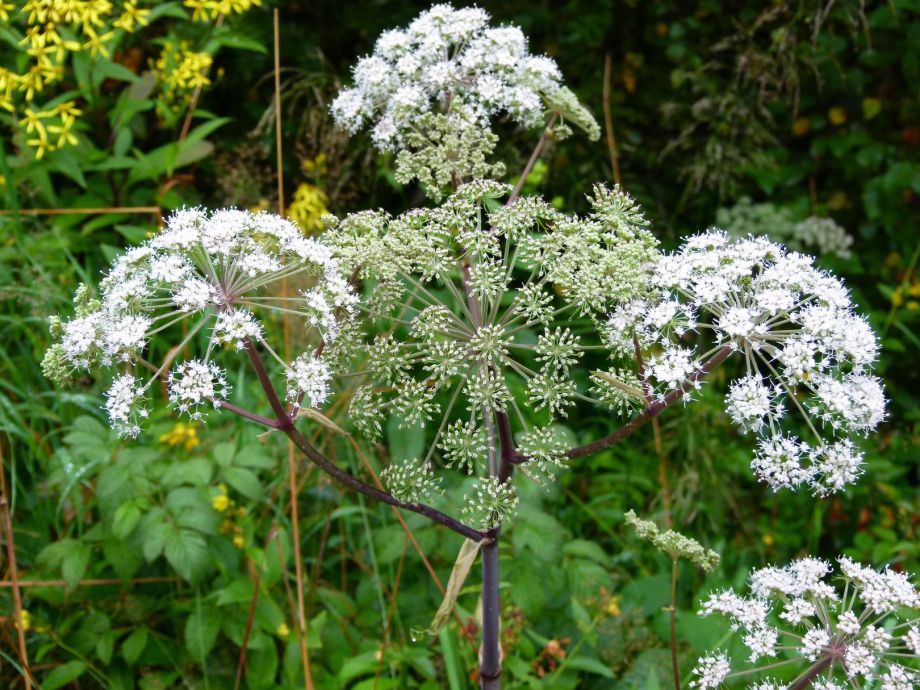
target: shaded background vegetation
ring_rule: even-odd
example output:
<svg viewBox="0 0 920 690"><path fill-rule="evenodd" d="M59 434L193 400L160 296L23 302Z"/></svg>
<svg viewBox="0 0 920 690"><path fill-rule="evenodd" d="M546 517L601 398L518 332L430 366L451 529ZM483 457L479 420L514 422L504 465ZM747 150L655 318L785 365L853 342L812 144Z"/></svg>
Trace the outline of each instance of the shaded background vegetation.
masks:
<svg viewBox="0 0 920 690"><path fill-rule="evenodd" d="M717 212L746 197L797 217L831 217L854 237L851 257L822 256L820 262L843 276L884 342L880 374L886 380L891 416L879 435L866 440L866 474L847 494L818 502L808 495L774 495L750 475L751 446L723 416L719 390L730 372L720 372L695 403L671 411L628 444L577 462L551 488L528 487L502 553L507 687L657 688L669 682L665 605L670 595L666 561L627 534L621 515L634 507L722 552L722 566L706 579L688 568L680 580L678 630L683 668L727 630L692 613L699 596L720 584L744 582L748 568L805 554L847 555L918 572L918 387L920 383L920 232L920 2L762 2L506 2L483 3L496 19L520 24L535 51L551 54L582 101L602 120L606 55L610 55L610 106L622 184L640 200L665 246L715 223ZM194 27L169 3L170 13L122 42L111 61L140 76L165 40L187 40L213 51L212 86L204 91L189 135L181 137L188 99L165 106L157 92L132 96L140 105L119 121L110 115L135 82L125 73L105 74L90 88L75 150L51 152L39 161L3 116L2 203L0 258L0 443L12 512L21 579L65 579L67 586L25 588L30 661L46 687L232 688L244 639L249 639L243 686L297 688L305 685L297 627L286 448L216 414L206 426L181 426L165 415L155 419L144 444L118 442L106 429L98 385L87 379L63 395L42 378L38 364L48 340L46 317L66 311L76 284L92 280L118 250L155 228L151 213L17 217L15 209L201 205L270 208L277 206L272 99L272 8L259 6L217 28ZM298 500L311 677L315 688L472 688L476 654L464 634L475 632L476 576L466 584L455 621L437 638L413 632L429 623L441 594L413 544L388 508L366 503L301 466ZM424 201L417 190L393 183L392 161L334 129L326 107L357 56L367 53L382 29L405 24L426 6L416 2L281 2L285 198L309 232L320 213L380 207L396 212ZM549 149L526 185L568 210L583 210L592 182L614 180L607 144L576 138ZM362 475L422 446L424 438L392 427L380 447L327 442L341 464ZM457 538L407 515L413 536L443 582L460 544ZM17 688L19 677L10 588L0 589L0 683ZM513 182L537 137L509 130L502 145ZM587 411L571 425L585 439L605 434L616 421ZM77 585L88 578L114 580L103 586Z"/></svg>

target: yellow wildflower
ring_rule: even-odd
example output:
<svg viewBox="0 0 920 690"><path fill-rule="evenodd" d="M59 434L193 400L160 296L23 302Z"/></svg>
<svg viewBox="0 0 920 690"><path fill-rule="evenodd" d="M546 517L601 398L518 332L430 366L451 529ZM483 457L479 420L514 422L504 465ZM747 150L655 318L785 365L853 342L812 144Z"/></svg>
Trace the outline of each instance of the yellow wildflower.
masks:
<svg viewBox="0 0 920 690"><path fill-rule="evenodd" d="M290 633L290 629L285 623L281 623L276 630L276 634L280 637L286 638Z"/></svg>
<svg viewBox="0 0 920 690"><path fill-rule="evenodd" d="M765 533L761 538L764 545L768 546L772 546L775 541L773 535L769 533Z"/></svg>
<svg viewBox="0 0 920 690"><path fill-rule="evenodd" d="M95 58L101 55L106 58L110 57L110 53L104 42L111 39L114 35L113 31L106 32L101 36L97 35L93 29L84 25L84 33L90 39L82 46L89 49L91 57Z"/></svg>
<svg viewBox="0 0 920 690"><path fill-rule="evenodd" d="M214 509L218 512L223 512L227 510L231 505L231 500L225 494L221 494L216 496L212 498L212 505Z"/></svg>
<svg viewBox="0 0 920 690"><path fill-rule="evenodd" d="M295 222L305 231L311 231L320 227L320 220L322 216L329 213L326 205L328 198L323 190L308 183L302 183L295 192L294 198L288 209L288 217Z"/></svg>
<svg viewBox="0 0 920 690"><path fill-rule="evenodd" d="M150 10L138 8L135 0L128 0L123 7L123 14L112 24L117 28L123 29L128 32L134 32L135 24L139 27L146 26L148 22L147 17L150 13Z"/></svg>
<svg viewBox="0 0 920 690"><path fill-rule="evenodd" d="M241 549L245 546L245 540L244 535L238 534L233 537L232 542L235 547Z"/></svg>
<svg viewBox="0 0 920 690"><path fill-rule="evenodd" d="M846 110L838 106L836 106L829 109L828 114L828 118L831 124L837 126L843 125L847 120L847 114Z"/></svg>
<svg viewBox="0 0 920 690"><path fill-rule="evenodd" d="M11 3L0 2L0 21L4 22L8 22L10 19L10 11L16 7Z"/></svg>
<svg viewBox="0 0 920 690"><path fill-rule="evenodd" d="M302 160L301 167L304 174L312 178L321 177L326 174L326 168L327 158L325 152L320 152L315 158Z"/></svg>
<svg viewBox="0 0 920 690"><path fill-rule="evenodd" d="M189 451L201 444L197 434L197 428L193 425L179 422L175 424L172 430L159 437L160 442L173 446L183 445L185 449Z"/></svg>
<svg viewBox="0 0 920 690"><path fill-rule="evenodd" d="M29 611L22 609L21 614L21 627L23 631L28 631L31 627L32 621L32 617Z"/></svg>

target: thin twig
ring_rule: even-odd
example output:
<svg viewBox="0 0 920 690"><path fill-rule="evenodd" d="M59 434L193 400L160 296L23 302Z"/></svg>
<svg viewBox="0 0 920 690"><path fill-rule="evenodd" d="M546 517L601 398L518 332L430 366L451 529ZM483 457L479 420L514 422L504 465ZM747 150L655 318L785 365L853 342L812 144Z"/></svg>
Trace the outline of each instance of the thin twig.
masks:
<svg viewBox="0 0 920 690"><path fill-rule="evenodd" d="M179 582L181 578L177 577L142 577L125 580L117 578L104 578L79 580L74 586L78 587L147 584ZM7 588L17 586L21 588L48 587L68 587L71 585L63 580L19 580L15 586L12 580L0 580L0 588Z"/></svg>
<svg viewBox="0 0 920 690"><path fill-rule="evenodd" d="M156 216L161 216L162 212L161 208L157 206L142 206L138 207L113 207L91 208L64 208L32 209L0 210L0 216L17 216L21 215L34 216L39 216L46 215L50 216L65 215L91 215L127 213L152 214Z"/></svg>
<svg viewBox="0 0 920 690"><path fill-rule="evenodd" d="M612 56L612 53L608 52L605 57L603 91L603 108L607 141L611 164L612 173L616 184L621 186L622 182L618 160L616 142L613 127L613 123L611 107Z"/></svg>
<svg viewBox="0 0 920 690"><path fill-rule="evenodd" d="M4 464L0 453L0 520L3 521L13 596L14 610L18 642L18 649L19 661L23 672L26 690L30 690L32 683L32 678L29 666L28 654L25 639L25 632L23 620L23 611L21 594L19 585L15 543L9 506Z"/></svg>
<svg viewBox="0 0 920 690"><path fill-rule="evenodd" d="M281 104L280 65L280 43L279 36L280 30L279 11L276 7L273 11L274 51L274 90L276 141L276 156L279 215L284 216L285 208L284 198L282 161Z"/></svg>
<svg viewBox="0 0 920 690"><path fill-rule="evenodd" d="M256 607L260 588L262 568L254 568L251 560L249 566L255 570L253 582L253 593L250 602L244 634L240 647L236 672L233 689L238 690L240 686L247 661L247 655L248 645L253 626ZM267 549L270 542L277 535L274 527L270 532L263 546L263 554Z"/></svg>
<svg viewBox="0 0 920 690"><path fill-rule="evenodd" d="M674 686L674 690L681 690L680 683L680 676L677 650L676 627L676 607L677 585L679 569L678 568L678 561L675 557L672 562L671 595L670 607L668 607L669 617L669 632Z"/></svg>
<svg viewBox="0 0 920 690"><path fill-rule="evenodd" d="M628 423L609 435L590 443L570 449L566 454L569 458L583 457L603 450L621 441L633 433L680 399L699 381L731 355L733 351L730 346L725 346L706 362L680 387L669 392L664 398L655 401L647 406ZM527 459L517 456L514 461L516 465Z"/></svg>
<svg viewBox="0 0 920 690"><path fill-rule="evenodd" d="M385 655L385 650L387 646L394 613L407 550L409 542L408 538L405 538L398 564L393 587L388 608L382 643L375 673L373 690L377 690L379 680L383 666Z"/></svg>
<svg viewBox="0 0 920 690"><path fill-rule="evenodd" d="M544 130L522 172L516 184L512 193L506 203L506 205L512 203L519 195L524 184L548 139L551 129L557 118L557 114L554 113Z"/></svg>
<svg viewBox="0 0 920 690"><path fill-rule="evenodd" d="M178 140L180 144L185 140L190 130L192 120L203 90L203 86L199 84L194 91L187 110L180 133ZM224 22L225 14L220 14L216 20L214 26L215 29L220 28Z"/></svg>

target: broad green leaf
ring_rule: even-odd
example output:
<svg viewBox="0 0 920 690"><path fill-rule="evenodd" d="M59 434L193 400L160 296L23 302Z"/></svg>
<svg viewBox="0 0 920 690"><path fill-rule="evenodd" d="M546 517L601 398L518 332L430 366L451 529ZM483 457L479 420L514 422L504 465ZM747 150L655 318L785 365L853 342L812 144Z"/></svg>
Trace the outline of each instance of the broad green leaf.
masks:
<svg viewBox="0 0 920 690"><path fill-rule="evenodd" d="M41 686L43 690L56 690L72 682L81 676L86 669L86 665L81 661L70 661L55 668L46 675Z"/></svg>
<svg viewBox="0 0 920 690"><path fill-rule="evenodd" d="M111 631L107 631L107 632L98 637L95 646L96 655L106 666L110 663L114 649L115 633Z"/></svg>
<svg viewBox="0 0 920 690"><path fill-rule="evenodd" d="M277 672L278 662L277 650L275 645L268 645L262 648L250 651L247 661L246 678L248 687L252 690L261 690L265 688L275 688L275 677Z"/></svg>
<svg viewBox="0 0 920 690"><path fill-rule="evenodd" d="M222 471L221 475L224 481L231 487L244 496L254 501L260 500L262 493L262 487L256 475L250 470L240 467L229 467Z"/></svg>
<svg viewBox="0 0 920 690"><path fill-rule="evenodd" d="M566 661L566 668L584 671L612 679L616 677L609 667L597 659L583 656L577 656Z"/></svg>
<svg viewBox="0 0 920 690"><path fill-rule="evenodd" d="M122 642L121 649L121 654L126 663L130 666L133 666L141 656L146 646L148 638L148 629L145 627L138 627Z"/></svg>
<svg viewBox="0 0 920 690"><path fill-rule="evenodd" d="M112 524L112 532L115 537L120 540L125 540L132 534L140 521L142 515L136 501L131 500L124 503L115 511Z"/></svg>
<svg viewBox="0 0 920 690"><path fill-rule="evenodd" d="M164 546L172 531L165 514L161 508L153 508L147 515L144 520L144 529L143 552L145 558L149 563L156 559L163 551Z"/></svg>
<svg viewBox="0 0 920 690"><path fill-rule="evenodd" d="M193 610L186 622L184 633L186 645L193 658L200 662L204 660L210 652L216 642L220 627L220 614L214 607L199 600L193 603Z"/></svg>
<svg viewBox="0 0 920 690"><path fill-rule="evenodd" d="M189 529L179 528L181 529L172 529L166 540L163 551L166 558L169 563L181 577L190 582L195 582L202 576L207 569L209 562L209 555L206 542L203 536L197 532Z"/></svg>

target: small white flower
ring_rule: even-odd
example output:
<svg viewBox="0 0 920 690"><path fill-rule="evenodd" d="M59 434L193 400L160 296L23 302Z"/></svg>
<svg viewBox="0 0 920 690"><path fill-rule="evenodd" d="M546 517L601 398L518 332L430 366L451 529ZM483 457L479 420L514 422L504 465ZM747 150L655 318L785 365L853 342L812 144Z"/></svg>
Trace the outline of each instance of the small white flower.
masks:
<svg viewBox="0 0 920 690"><path fill-rule="evenodd" d="M203 418L202 407L209 404L215 408L219 408L222 400L226 397L226 382L223 371L214 363L200 360L189 360L179 364L170 374L168 382L169 402L184 414L188 414L191 419L198 420Z"/></svg>
<svg viewBox="0 0 920 690"><path fill-rule="evenodd" d="M248 309L234 309L220 312L212 332L212 342L216 344L222 344L232 347L238 351L243 350L247 342L259 342L262 338L262 329L260 324Z"/></svg>
<svg viewBox="0 0 920 690"><path fill-rule="evenodd" d="M140 432L139 420L146 418L150 411L145 405L145 389L138 384L134 376L130 374L123 374L115 379L106 394L106 401L105 408L112 426L120 435L135 438Z"/></svg>
<svg viewBox="0 0 920 690"><path fill-rule="evenodd" d="M727 656L722 653L707 656L700 659L697 666L692 672L695 677L688 685L692 688L697 688L700 690L713 690L719 687L731 669Z"/></svg>
<svg viewBox="0 0 920 690"><path fill-rule="evenodd" d="M292 362L287 373L287 397L296 407L300 407L302 397L308 407L318 407L324 404L328 398L331 373L326 363L308 353L304 353Z"/></svg>

